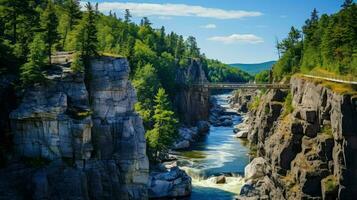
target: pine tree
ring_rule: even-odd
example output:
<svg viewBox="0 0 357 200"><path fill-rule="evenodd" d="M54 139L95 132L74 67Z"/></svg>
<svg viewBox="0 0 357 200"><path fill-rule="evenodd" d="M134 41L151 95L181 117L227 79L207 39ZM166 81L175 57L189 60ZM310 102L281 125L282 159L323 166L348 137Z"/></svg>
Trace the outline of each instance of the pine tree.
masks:
<svg viewBox="0 0 357 200"><path fill-rule="evenodd" d="M131 21L132 14L131 16L130 11L129 9L125 9L125 13L124 20L125 23L130 23Z"/></svg>
<svg viewBox="0 0 357 200"><path fill-rule="evenodd" d="M146 133L146 137L148 142L149 148L152 152L153 160L157 162L159 154L165 154L169 147L170 147L177 137L178 132L177 129L178 120L174 116L174 112L171 110L167 95L164 89L160 88L158 91L154 101L156 105L155 106L154 116L153 116L155 123L154 128Z"/></svg>
<svg viewBox="0 0 357 200"><path fill-rule="evenodd" d="M44 39L46 46L47 54L49 61L49 63L51 63L51 59L52 49L53 45L60 39L59 34L57 31L58 21L58 19L56 15L54 10L54 6L51 0L50 0L47 5L46 9L42 12L40 19L41 29L43 29L44 33Z"/></svg>
<svg viewBox="0 0 357 200"><path fill-rule="evenodd" d="M89 1L86 5L87 10L79 24L78 27L76 35L76 49L81 52L81 56L85 57L83 58L87 58L90 56L94 56L98 54L97 51L98 41L97 37L96 18L97 17L94 10L93 11L93 7Z"/></svg>
<svg viewBox="0 0 357 200"><path fill-rule="evenodd" d="M186 41L186 45L188 49L187 56L195 58L198 58L200 55L200 49L198 47L196 40L196 38L192 36L189 36Z"/></svg>
<svg viewBox="0 0 357 200"><path fill-rule="evenodd" d="M80 4L78 0L66 0L63 7L64 9L64 19L61 23L65 24L64 27L64 31L62 41L62 50L65 46L65 44L67 39L68 33L69 33L74 29L75 25L77 25L79 20L80 20L82 15L80 9Z"/></svg>
<svg viewBox="0 0 357 200"><path fill-rule="evenodd" d="M35 35L34 39L31 44L30 42L29 48L30 50L28 58L28 62L23 65L20 70L21 70L20 79L22 83L24 86L28 86L34 83L42 82L44 78L43 74L42 73L42 69L45 64L46 57L46 45L44 42L44 37L42 33L39 33Z"/></svg>

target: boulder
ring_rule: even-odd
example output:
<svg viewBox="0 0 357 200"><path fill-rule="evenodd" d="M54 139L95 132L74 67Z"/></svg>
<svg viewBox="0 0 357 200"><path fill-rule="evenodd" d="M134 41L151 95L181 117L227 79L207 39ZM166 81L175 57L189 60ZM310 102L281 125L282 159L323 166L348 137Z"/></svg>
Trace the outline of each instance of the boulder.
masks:
<svg viewBox="0 0 357 200"><path fill-rule="evenodd" d="M245 131L240 131L236 134L235 135L236 138L247 138L248 134L248 131L244 130Z"/></svg>
<svg viewBox="0 0 357 200"><path fill-rule="evenodd" d="M226 177L223 175L216 177L216 182L215 180L216 184L225 184L226 182Z"/></svg>
<svg viewBox="0 0 357 200"><path fill-rule="evenodd" d="M232 119L227 119L225 120L219 125L224 126L232 126L233 124L233 123Z"/></svg>
<svg viewBox="0 0 357 200"><path fill-rule="evenodd" d="M206 121L199 121L197 124L197 130L199 134L205 134L209 132L210 127L210 123Z"/></svg>
<svg viewBox="0 0 357 200"><path fill-rule="evenodd" d="M268 164L266 160L262 157L256 157L258 158L254 158L245 168L245 175L244 177L246 181L251 180L255 180L264 177L267 173Z"/></svg>
<svg viewBox="0 0 357 200"><path fill-rule="evenodd" d="M191 177L190 177L182 170L177 167L174 167L169 170L170 171L158 173L153 173L150 175L149 182L149 198L175 198L188 196L192 193L192 188Z"/></svg>

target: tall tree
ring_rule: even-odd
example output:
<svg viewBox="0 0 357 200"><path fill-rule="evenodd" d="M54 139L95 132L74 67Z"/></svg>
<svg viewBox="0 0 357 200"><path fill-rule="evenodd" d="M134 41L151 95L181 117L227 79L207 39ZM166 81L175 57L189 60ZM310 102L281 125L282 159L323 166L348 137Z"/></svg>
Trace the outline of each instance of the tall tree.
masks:
<svg viewBox="0 0 357 200"><path fill-rule="evenodd" d="M51 59L52 49L53 45L60 39L59 37L59 33L57 32L58 20L54 10L54 6L51 0L49 1L48 1L46 9L43 11L40 18L41 22L41 29L43 29L44 33L44 41L46 45L47 54L49 62L50 63L51 63Z"/></svg>
<svg viewBox="0 0 357 200"><path fill-rule="evenodd" d="M178 122L174 115L174 113L171 109L170 103L169 103L167 95L164 89L160 88L157 93L154 100L155 104L155 109L154 113L155 113L153 117L155 122L154 127L152 130L147 131L146 136L148 142L149 148L152 152L153 160L157 162L160 154L165 154L169 147L170 147L177 137L177 124Z"/></svg>
<svg viewBox="0 0 357 200"><path fill-rule="evenodd" d="M30 43L29 48L30 50L28 58L28 62L23 65L20 70L21 70L20 79L25 87L33 84L34 83L41 82L44 78L42 74L42 68L45 64L46 56L47 58L46 51L46 45L44 42L44 37L42 33L37 33L34 38L34 40Z"/></svg>
<svg viewBox="0 0 357 200"><path fill-rule="evenodd" d="M129 9L125 9L124 22L126 23L130 23L132 15L131 14Z"/></svg>
<svg viewBox="0 0 357 200"><path fill-rule="evenodd" d="M94 56L98 54L97 51L98 41L97 36L96 19L97 17L94 10L92 5L88 2L85 7L86 7L86 12L83 17L78 26L78 29L76 35L76 49L82 53L80 54L86 58L90 56Z"/></svg>
<svg viewBox="0 0 357 200"><path fill-rule="evenodd" d="M188 56L192 57L197 58L200 56L200 49L198 47L196 40L196 38L192 36L189 36L186 41L187 49L188 47L188 53L187 51Z"/></svg>
<svg viewBox="0 0 357 200"><path fill-rule="evenodd" d="M64 3L64 13L66 16L62 22L64 24L65 24L63 36L62 41L62 48L64 48L66 40L67 40L68 33L73 30L75 25L77 25L81 17L80 4L78 0L66 0Z"/></svg>

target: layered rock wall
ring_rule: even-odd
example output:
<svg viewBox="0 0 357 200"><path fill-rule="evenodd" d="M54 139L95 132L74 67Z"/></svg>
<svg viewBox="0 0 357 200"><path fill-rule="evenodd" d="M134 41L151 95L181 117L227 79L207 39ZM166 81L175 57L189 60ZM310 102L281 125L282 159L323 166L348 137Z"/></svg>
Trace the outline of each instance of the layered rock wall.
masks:
<svg viewBox="0 0 357 200"><path fill-rule="evenodd" d="M88 89L86 88L83 74L74 73L67 66L58 66L50 70L46 76L47 80L45 84L37 85L27 91L19 107L10 114L12 127L11 131L14 139L15 158L11 160L7 168L0 170L0 189L1 199L147 199L148 169L149 165L146 155L146 146L142 121L133 109L136 99L135 91L128 79L129 73L129 66L127 60L118 58L102 57L91 61L90 67L86 71Z"/></svg>
<svg viewBox="0 0 357 200"><path fill-rule="evenodd" d="M309 79L294 76L291 80L291 102L286 99L287 93L277 90L268 92L263 98L257 110L251 113L250 130L248 137L252 146L257 149L257 156L261 159L265 159L268 166L266 172L258 178L247 178L247 183L241 193L240 199L248 197L268 198L303 199L353 199L357 194L357 163L356 159L357 147L357 97L349 94L340 94ZM290 103L294 110L292 113L287 112ZM247 168L249 173L253 173L251 168Z"/></svg>

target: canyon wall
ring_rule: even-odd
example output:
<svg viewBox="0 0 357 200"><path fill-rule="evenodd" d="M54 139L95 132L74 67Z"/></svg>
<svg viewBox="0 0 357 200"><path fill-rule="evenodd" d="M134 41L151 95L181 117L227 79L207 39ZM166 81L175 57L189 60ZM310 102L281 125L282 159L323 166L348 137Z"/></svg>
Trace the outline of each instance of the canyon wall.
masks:
<svg viewBox="0 0 357 200"><path fill-rule="evenodd" d="M250 113L248 139L257 157L246 167L245 174L246 183L243 187L239 199L255 198L262 199L354 199L357 193L357 96L346 93L341 94L313 80L296 76L291 78L291 91L272 90L263 95L258 108Z"/></svg>
<svg viewBox="0 0 357 200"><path fill-rule="evenodd" d="M133 107L136 101L136 93L128 79L129 73L129 66L126 59L105 57L91 60L90 66L86 72L86 85L84 74L72 72L68 66L57 66L47 72L46 76L47 80L44 84L39 84L27 90L18 108L10 113L11 125L11 132L14 144L14 153L6 168L0 170L0 189L1 199L143 199L147 199L148 170L149 166L146 151L145 133L141 118L134 112Z"/></svg>
<svg viewBox="0 0 357 200"><path fill-rule="evenodd" d="M192 87L192 84L199 83L203 83L208 82L205 73L199 60L195 59L190 59L188 67L181 69L177 72L176 79L176 83L179 87L176 94L174 102L175 108L177 108L177 112L180 117L181 121L187 125L192 126L196 126L198 121L204 120L208 120L209 114L210 105L209 100L209 92L208 88L200 87Z"/></svg>

